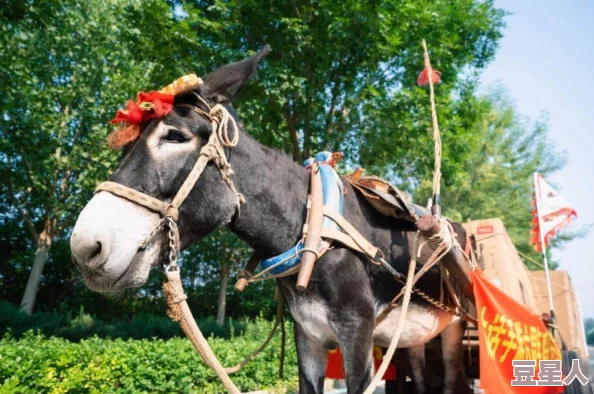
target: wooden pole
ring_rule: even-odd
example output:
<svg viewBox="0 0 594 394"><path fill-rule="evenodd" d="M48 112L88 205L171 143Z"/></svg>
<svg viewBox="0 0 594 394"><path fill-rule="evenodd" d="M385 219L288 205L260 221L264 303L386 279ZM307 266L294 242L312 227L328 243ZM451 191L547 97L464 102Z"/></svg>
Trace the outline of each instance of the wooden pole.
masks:
<svg viewBox="0 0 594 394"><path fill-rule="evenodd" d="M455 244L451 249L441 260L441 262L459 286L468 299L475 303L475 299L468 271L469 269L466 263L466 260L461 250ZM417 223L417 226L423 236L427 239L440 232L440 222L436 217L429 215L423 215Z"/></svg>
<svg viewBox="0 0 594 394"><path fill-rule="evenodd" d="M307 226L307 231L304 246L305 251L302 254L302 259L296 285L297 291L303 291L307 288L313 268L318 256L312 250L318 250L321 238L321 234L323 219L323 195L321 175L319 172L319 163L314 163L311 168L311 185Z"/></svg>
<svg viewBox="0 0 594 394"><path fill-rule="evenodd" d="M441 216L440 197L441 163L442 151L442 147L438 121L436 108L433 78L433 71L430 61L426 42L423 38L422 43L424 54L425 69L427 70L428 83L430 88L430 98L433 134L434 142L434 163L433 186L433 191L431 211L433 215Z"/></svg>
<svg viewBox="0 0 594 394"><path fill-rule="evenodd" d="M256 269L261 259L261 258L255 251L248 261L244 269L248 275L252 275ZM236 282L235 287L234 285L235 290L239 292L243 292L245 288L248 284L248 277L242 275Z"/></svg>

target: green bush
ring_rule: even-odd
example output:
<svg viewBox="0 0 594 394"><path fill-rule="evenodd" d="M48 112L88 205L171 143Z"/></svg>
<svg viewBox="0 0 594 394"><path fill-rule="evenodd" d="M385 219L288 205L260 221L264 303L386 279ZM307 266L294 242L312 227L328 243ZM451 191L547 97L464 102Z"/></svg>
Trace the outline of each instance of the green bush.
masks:
<svg viewBox="0 0 594 394"><path fill-rule="evenodd" d="M24 313L16 305L0 300L0 335L3 335L9 328L14 337L18 338L29 330L39 331L47 336L54 336L76 341L94 336L105 338L137 339L150 338L167 339L184 335L179 326L165 315L153 315L144 313L136 314L130 319L115 319L108 323L87 313L82 309L75 315L68 311L38 312L30 316ZM212 336L229 339L234 332L237 336L245 330L246 320L234 320L228 319L222 327L212 316L196 321L206 337Z"/></svg>
<svg viewBox="0 0 594 394"><path fill-rule="evenodd" d="M0 393L153 393L157 392L215 394L225 392L215 375L198 356L188 340L179 338L146 340L103 339L96 336L76 343L57 337L48 338L38 333L27 332L18 340L9 331L0 341ZM287 355L284 381L278 378L280 336L278 332L269 346L249 364L231 377L242 392L274 387L280 391L295 390L297 383L297 372L295 347L292 340L287 341ZM269 333L273 323L260 319L246 325L244 335L238 336L232 334L229 340L210 337L209 343L223 365L230 366L237 364L250 352L257 348ZM91 322L83 319L78 322L84 326Z"/></svg>

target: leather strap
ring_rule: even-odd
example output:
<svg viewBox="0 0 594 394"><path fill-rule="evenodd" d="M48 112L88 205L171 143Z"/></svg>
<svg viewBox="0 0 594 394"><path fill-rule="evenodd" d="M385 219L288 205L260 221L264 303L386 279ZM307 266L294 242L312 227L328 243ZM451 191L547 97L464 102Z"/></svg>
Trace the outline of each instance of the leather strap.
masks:
<svg viewBox="0 0 594 394"><path fill-rule="evenodd" d="M339 230L328 228L322 228L322 238L327 238L340 243L360 253L366 254L366 252L347 234Z"/></svg>
<svg viewBox="0 0 594 394"><path fill-rule="evenodd" d="M101 191L106 191L115 195L123 198L156 212L160 213L164 216L169 204L163 202L153 197L126 186L112 181L107 181L99 184L96 188L94 192L97 193Z"/></svg>
<svg viewBox="0 0 594 394"><path fill-rule="evenodd" d="M377 256L379 249L366 240L344 217L331 208L325 207L323 211L325 216L331 219L342 228L342 229L352 241L352 243L348 241L343 237L333 232L328 232L330 239L334 234L336 240L349 246L353 243L357 245L357 249L373 259Z"/></svg>

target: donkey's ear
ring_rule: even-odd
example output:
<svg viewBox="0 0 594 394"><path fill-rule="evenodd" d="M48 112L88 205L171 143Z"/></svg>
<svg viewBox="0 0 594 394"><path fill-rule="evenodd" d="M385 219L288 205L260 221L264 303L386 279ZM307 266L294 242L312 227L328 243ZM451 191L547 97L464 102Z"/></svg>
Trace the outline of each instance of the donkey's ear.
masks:
<svg viewBox="0 0 594 394"><path fill-rule="evenodd" d="M216 103L224 103L231 102L236 96L244 85L251 79L263 57L267 55L271 50L270 46L266 45L255 55L242 61L225 65L206 75L203 79L203 84L200 90L204 97Z"/></svg>

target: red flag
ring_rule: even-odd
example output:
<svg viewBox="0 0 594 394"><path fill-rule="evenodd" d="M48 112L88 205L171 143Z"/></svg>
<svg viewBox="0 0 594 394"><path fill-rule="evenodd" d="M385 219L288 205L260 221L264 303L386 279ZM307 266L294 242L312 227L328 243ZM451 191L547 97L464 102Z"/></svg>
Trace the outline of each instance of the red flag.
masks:
<svg viewBox="0 0 594 394"><path fill-rule="evenodd" d="M534 178L534 192L532 204L533 208L532 212L533 218L531 224L532 226L530 242L536 251L543 251L543 246L541 243L541 233L544 240L544 249L548 246L549 240L553 238L559 230L563 228L573 218L577 217L577 213L562 197L558 195L548 183L544 180L540 174L535 173Z"/></svg>
<svg viewBox="0 0 594 394"><path fill-rule="evenodd" d="M538 380L538 370L539 360L561 360L561 354L560 349L542 321L541 317L510 297L489 280L479 269L471 270L471 277L478 315L479 348L481 388L485 394L518 394L522 393L547 394L554 394L563 392L563 387L538 385L530 386L512 386L511 381L515 379L512 360L535 360L534 380Z"/></svg>

